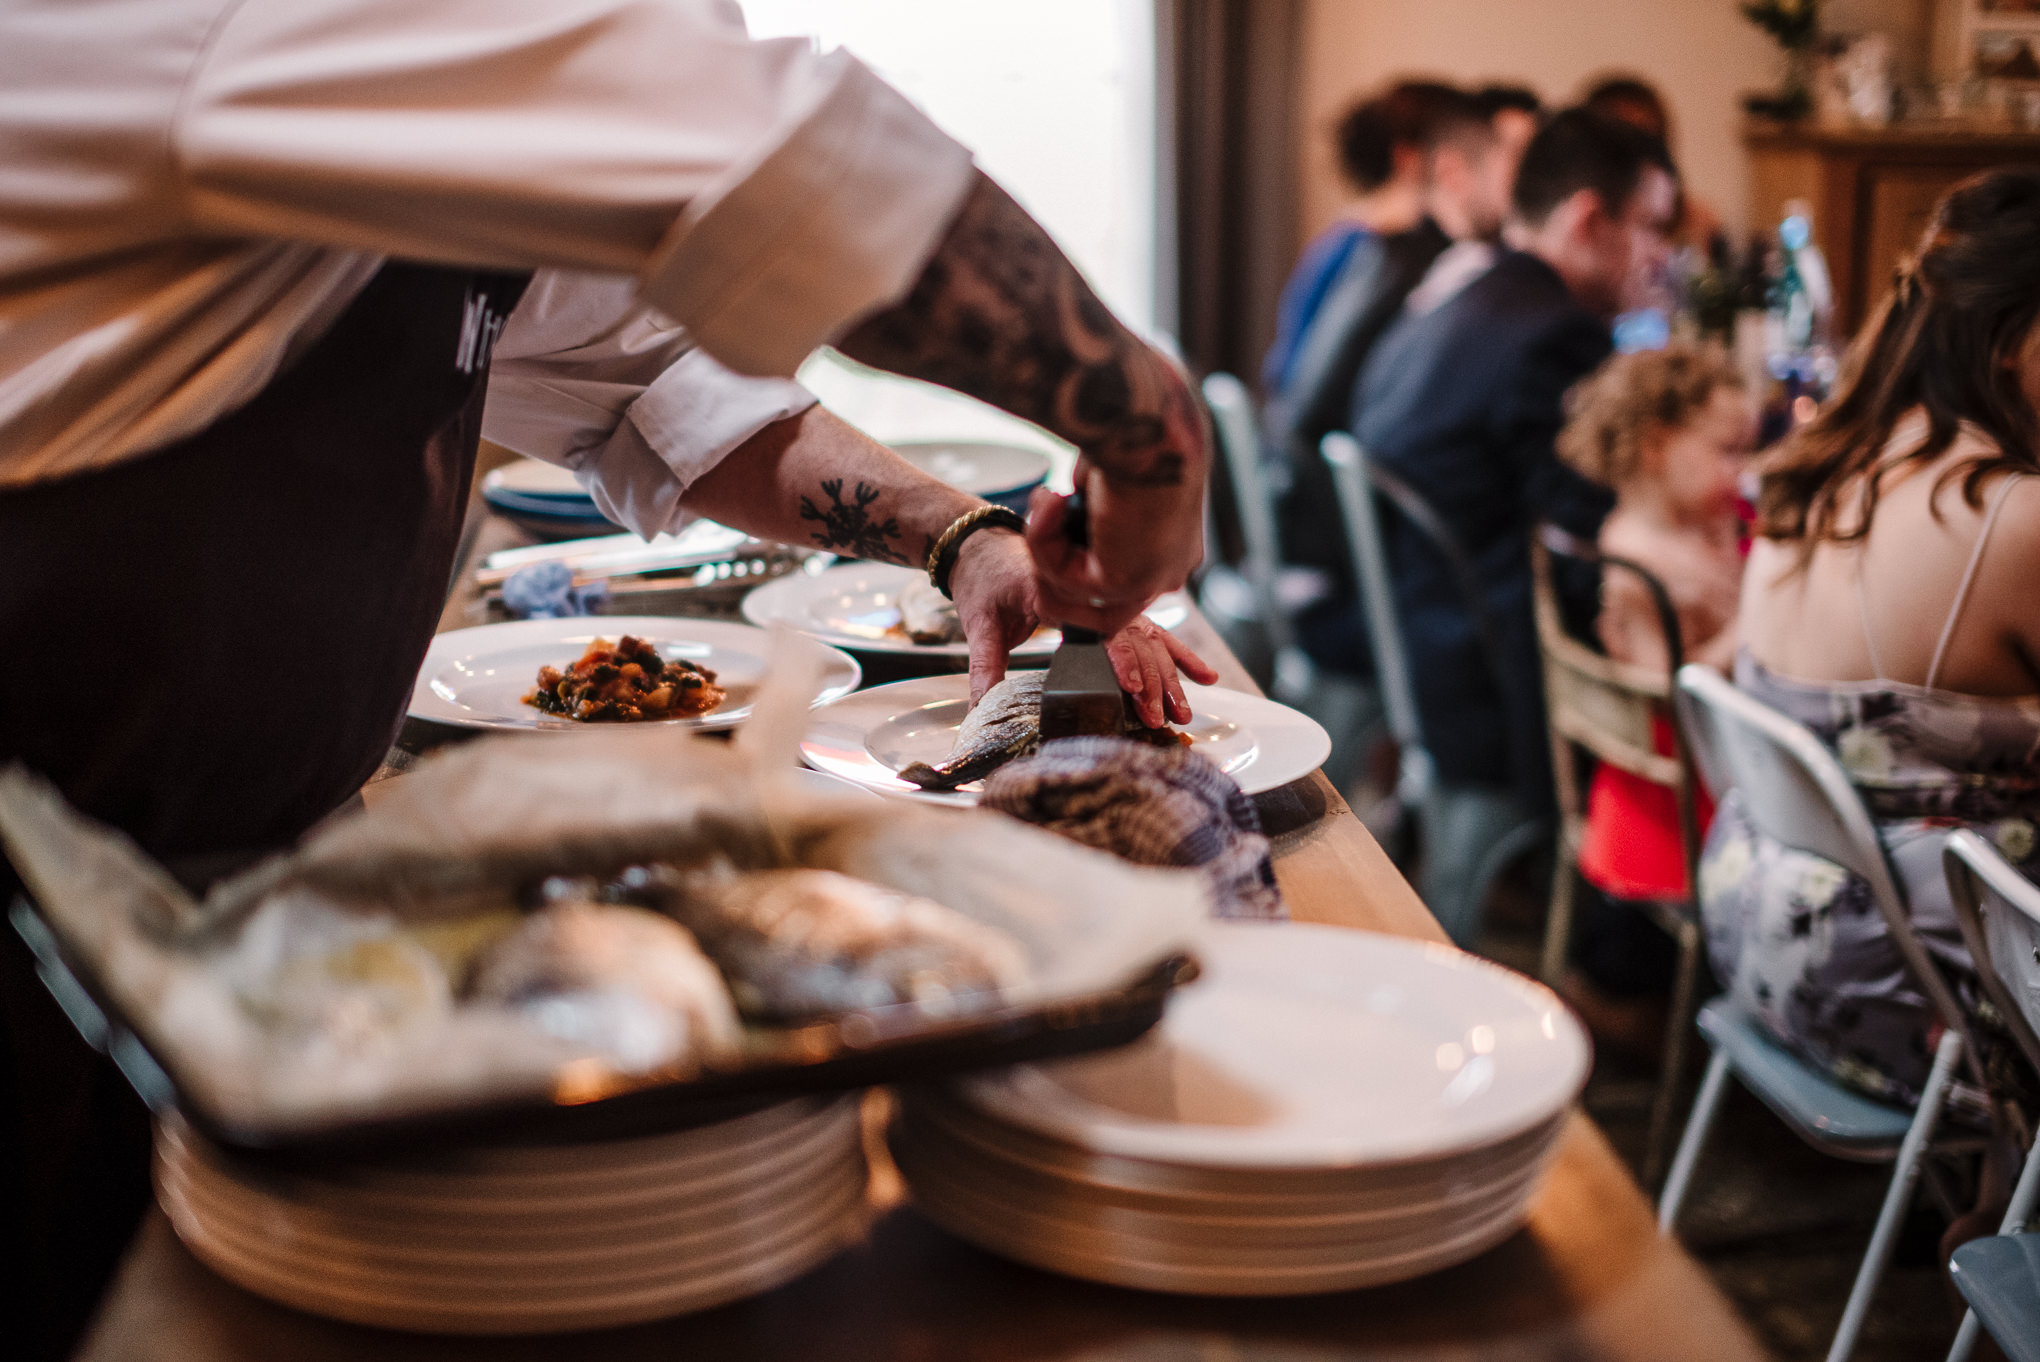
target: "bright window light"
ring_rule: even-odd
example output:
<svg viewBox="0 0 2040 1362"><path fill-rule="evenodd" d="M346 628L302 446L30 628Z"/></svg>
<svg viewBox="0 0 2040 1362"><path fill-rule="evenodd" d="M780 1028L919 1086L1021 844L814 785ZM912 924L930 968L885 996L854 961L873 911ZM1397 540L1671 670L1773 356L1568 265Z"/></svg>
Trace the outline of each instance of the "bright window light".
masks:
<svg viewBox="0 0 2040 1362"><path fill-rule="evenodd" d="M1138 329L1150 329L1154 314L1154 45L1152 0L1030 0L1024 4L969 3L956 0L745 0L742 6L754 37L812 35L824 50L846 47L916 102L977 155L979 164L1045 225L1115 311Z"/></svg>

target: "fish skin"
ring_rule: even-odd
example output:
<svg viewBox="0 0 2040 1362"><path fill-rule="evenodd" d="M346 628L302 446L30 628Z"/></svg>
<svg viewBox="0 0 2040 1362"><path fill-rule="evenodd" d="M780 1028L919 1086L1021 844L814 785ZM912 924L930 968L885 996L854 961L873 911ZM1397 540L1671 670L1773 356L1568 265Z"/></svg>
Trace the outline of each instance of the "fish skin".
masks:
<svg viewBox="0 0 2040 1362"><path fill-rule="evenodd" d="M1045 671L1014 672L988 690L961 723L948 758L937 765L917 761L897 773L903 779L930 791L948 791L977 779L1009 761L1033 753L1040 745L1040 710Z"/></svg>

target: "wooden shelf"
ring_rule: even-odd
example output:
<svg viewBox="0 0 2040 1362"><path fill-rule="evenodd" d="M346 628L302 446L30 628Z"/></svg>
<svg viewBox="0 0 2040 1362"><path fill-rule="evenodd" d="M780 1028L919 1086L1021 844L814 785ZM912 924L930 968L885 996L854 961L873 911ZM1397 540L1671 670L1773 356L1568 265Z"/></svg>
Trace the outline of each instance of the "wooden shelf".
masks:
<svg viewBox="0 0 2040 1362"><path fill-rule="evenodd" d="M1902 123L1880 128L1844 125L1786 124L1753 118L1744 127L1750 179L1749 230L1775 230L1786 202L1797 199L1811 204L1814 236L1827 259L1835 288L1837 337L1845 340L1883 297L1899 262L1915 247L1939 200L1951 186L1980 171L2000 165L2040 163L2040 131L1962 122Z"/></svg>

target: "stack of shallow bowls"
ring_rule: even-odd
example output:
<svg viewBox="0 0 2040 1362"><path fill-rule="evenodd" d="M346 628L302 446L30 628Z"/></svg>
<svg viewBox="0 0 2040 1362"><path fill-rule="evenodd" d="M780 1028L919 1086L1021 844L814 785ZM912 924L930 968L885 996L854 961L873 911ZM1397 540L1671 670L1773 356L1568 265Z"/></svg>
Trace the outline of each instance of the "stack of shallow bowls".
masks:
<svg viewBox="0 0 2040 1362"><path fill-rule="evenodd" d="M621 529L604 515L570 470L533 459L521 459L488 472L481 481L481 495L491 508L542 539L553 540L612 534Z"/></svg>
<svg viewBox="0 0 2040 1362"><path fill-rule="evenodd" d="M1200 952L1206 975L1177 995L1157 1032L1125 1050L1009 1070L904 1094L892 1151L920 1209L941 1226L996 1253L1067 1275L1147 1289L1211 1295L1277 1295L1339 1290L1403 1279L1464 1261L1506 1238L1522 1223L1588 1069L1590 1049L1575 1019L1546 988L1457 951L1373 934L1291 924L1217 924Z"/></svg>
<svg viewBox="0 0 2040 1362"><path fill-rule="evenodd" d="M1025 515L1032 491L1045 482L1053 466L1048 455L1032 447L983 441L895 441L894 450L923 471L954 487Z"/></svg>
<svg viewBox="0 0 2040 1362"><path fill-rule="evenodd" d="M364 1324L443 1333L500 1334L589 1329L665 1317L769 1290L813 1267L863 1231L867 1172L856 1097L784 1102L726 1122L656 1137L588 1144L503 1147L394 1160L332 1172L273 1171L234 1160L173 1118L157 1128L158 1197L181 1238L203 1262L250 1290L307 1311Z"/></svg>

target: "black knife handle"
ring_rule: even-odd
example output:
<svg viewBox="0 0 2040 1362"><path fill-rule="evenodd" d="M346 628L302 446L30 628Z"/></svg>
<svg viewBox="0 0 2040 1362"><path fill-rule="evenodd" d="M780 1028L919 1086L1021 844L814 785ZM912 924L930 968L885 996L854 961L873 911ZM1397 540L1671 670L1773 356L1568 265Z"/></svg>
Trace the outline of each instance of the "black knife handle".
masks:
<svg viewBox="0 0 2040 1362"><path fill-rule="evenodd" d="M1090 543L1088 507L1083 486L1079 483L1065 505L1063 528L1065 538L1077 548L1088 548ZM1065 624L1061 630L1064 641L1084 645L1102 643L1102 635L1096 630Z"/></svg>
<svg viewBox="0 0 2040 1362"><path fill-rule="evenodd" d="M1063 526L1064 537L1075 547L1088 548L1090 544L1088 507L1086 495L1082 486L1078 485L1065 503Z"/></svg>

